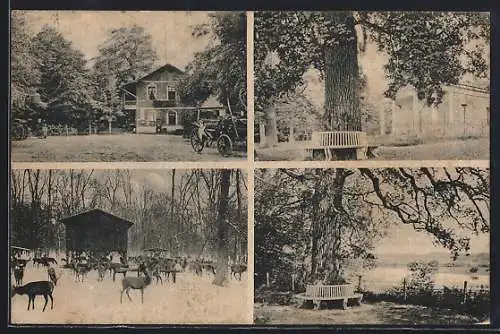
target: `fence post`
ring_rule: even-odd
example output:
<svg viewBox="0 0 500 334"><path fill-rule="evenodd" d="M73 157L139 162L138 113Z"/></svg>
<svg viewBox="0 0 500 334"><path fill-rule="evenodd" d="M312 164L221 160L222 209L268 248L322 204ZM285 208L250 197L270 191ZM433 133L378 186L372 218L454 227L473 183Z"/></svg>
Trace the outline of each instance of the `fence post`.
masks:
<svg viewBox="0 0 500 334"><path fill-rule="evenodd" d="M270 285L270 277L269 272L266 272L266 285L269 289Z"/></svg>
<svg viewBox="0 0 500 334"><path fill-rule="evenodd" d="M295 290L295 274L292 274L291 277L292 281L291 279L292 292L296 291Z"/></svg>
<svg viewBox="0 0 500 334"><path fill-rule="evenodd" d="M403 296L405 303L407 299L406 283L406 278L404 278L403 283Z"/></svg>
<svg viewBox="0 0 500 334"><path fill-rule="evenodd" d="M358 275L358 291L361 291L361 285L362 279L362 275Z"/></svg>
<svg viewBox="0 0 500 334"><path fill-rule="evenodd" d="M466 302L467 296L467 286L468 282L466 281L464 281L463 294L463 304L467 303Z"/></svg>

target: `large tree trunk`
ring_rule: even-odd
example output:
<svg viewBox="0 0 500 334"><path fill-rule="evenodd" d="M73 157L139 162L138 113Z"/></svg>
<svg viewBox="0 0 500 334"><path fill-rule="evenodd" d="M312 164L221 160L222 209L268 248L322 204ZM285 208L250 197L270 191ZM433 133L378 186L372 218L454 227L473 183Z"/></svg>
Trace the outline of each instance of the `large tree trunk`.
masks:
<svg viewBox="0 0 500 334"><path fill-rule="evenodd" d="M224 169L219 172L221 178L220 187L220 191L218 213L217 221L218 225L218 262L216 274L213 284L220 286L222 286L227 283L228 267L227 258L228 260L228 247L227 243L228 227L227 221L228 217L228 196L229 192L231 169Z"/></svg>
<svg viewBox="0 0 500 334"><path fill-rule="evenodd" d="M322 172L315 187L315 197L313 201L313 219L314 223L313 228L311 254L311 273L308 278L309 283L337 284L342 282L342 258L340 252L342 233L342 228L348 221L347 213L342 210L342 199L345 180L348 175L344 169L336 169L333 182L327 182L326 178L330 176Z"/></svg>
<svg viewBox="0 0 500 334"><path fill-rule="evenodd" d="M278 143L277 119L276 111L273 107L269 107L265 109L265 143L264 147L271 147L276 144Z"/></svg>
<svg viewBox="0 0 500 334"><path fill-rule="evenodd" d="M325 17L334 26L344 24L349 33L344 37L340 37L339 44L334 44L331 46L325 46L325 109L323 119L323 126L325 130L332 131L361 131L361 115L359 103L359 73L357 53L357 37L352 12L324 12ZM337 157L341 159L355 159L355 152L349 152L347 156ZM334 154L339 152L331 152Z"/></svg>

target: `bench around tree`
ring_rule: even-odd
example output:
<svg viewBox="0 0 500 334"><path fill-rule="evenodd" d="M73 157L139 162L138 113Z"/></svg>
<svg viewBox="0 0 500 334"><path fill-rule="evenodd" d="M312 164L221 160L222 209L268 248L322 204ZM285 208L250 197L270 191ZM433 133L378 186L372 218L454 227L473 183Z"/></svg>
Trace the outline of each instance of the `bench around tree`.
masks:
<svg viewBox="0 0 500 334"><path fill-rule="evenodd" d="M347 309L348 299L356 299L357 305L360 305L364 294L354 292L354 285L350 284L344 284L342 285L306 285L306 292L301 294L296 295L295 297L304 301L312 300L315 309L320 309L322 300L323 301L342 300L342 305L343 309Z"/></svg>
<svg viewBox="0 0 500 334"><path fill-rule="evenodd" d="M312 153L312 158L315 160L332 160L331 150L339 150L356 149L356 160L367 160L368 142L366 133L361 131L324 131L322 132L313 132L310 141L301 143L302 148L305 148L307 152Z"/></svg>

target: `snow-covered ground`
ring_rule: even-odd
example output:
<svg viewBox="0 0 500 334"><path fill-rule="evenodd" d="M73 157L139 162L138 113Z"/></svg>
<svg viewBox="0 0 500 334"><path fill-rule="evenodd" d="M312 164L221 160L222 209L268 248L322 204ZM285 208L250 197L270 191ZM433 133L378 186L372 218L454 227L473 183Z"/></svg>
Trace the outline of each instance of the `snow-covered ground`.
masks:
<svg viewBox="0 0 500 334"><path fill-rule="evenodd" d="M144 304L141 304L140 290L130 290L131 303L124 292L122 305L120 302L120 295L122 275L118 275L114 283L108 272L103 282L97 281L97 271L91 271L83 282L76 282L73 272L67 269L55 268L61 277L53 292L54 308L50 310L50 299L46 309L43 313L44 296L37 296L35 302L35 310L27 311L28 299L27 295L17 295L11 298L11 324L18 324L181 324L252 324L252 304L249 300L249 290L247 282L247 275L243 274L242 281L230 279L227 287L218 287L212 284L213 276L198 277L191 273L179 273L175 285L171 282L157 283L155 279L144 291ZM38 280L47 280L46 269L36 268L29 264L24 275L23 284ZM127 275L135 276L135 272Z"/></svg>

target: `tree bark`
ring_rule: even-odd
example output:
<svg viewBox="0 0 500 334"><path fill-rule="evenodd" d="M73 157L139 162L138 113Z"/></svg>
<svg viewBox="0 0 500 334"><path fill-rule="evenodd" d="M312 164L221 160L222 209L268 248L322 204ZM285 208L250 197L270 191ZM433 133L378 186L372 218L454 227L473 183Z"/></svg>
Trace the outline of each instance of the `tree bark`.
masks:
<svg viewBox="0 0 500 334"><path fill-rule="evenodd" d="M213 284L221 287L227 283L228 265L227 261L228 257L228 244L227 246L228 226L227 222L228 216L228 198L230 183L231 169L224 169L219 172L221 181L220 184L220 191L218 213L217 221L218 225L218 262L216 274Z"/></svg>
<svg viewBox="0 0 500 334"><path fill-rule="evenodd" d="M344 169L336 169L333 182L325 182L324 178L329 177L326 173L319 176L320 180L316 183L313 204L313 218L314 224L313 229L311 253L311 273L309 276L309 282L313 284L320 282L324 284L339 284L342 280L342 258L339 252L342 238L342 230L348 219L347 213L342 209L342 203L343 191L345 180L348 175ZM326 188L333 187L333 189Z"/></svg>
<svg viewBox="0 0 500 334"><path fill-rule="evenodd" d="M271 107L269 107L265 109L265 143L264 147L272 147L272 146L277 144L278 142L277 119L276 110Z"/></svg>
<svg viewBox="0 0 500 334"><path fill-rule="evenodd" d="M324 14L334 27L344 24L349 33L344 37L339 38L339 44L325 45L325 109L323 119L323 127L328 131L361 131L361 115L359 103L359 71L357 53L357 38L354 20L352 12L325 12ZM355 159L355 152L348 152L346 156L338 157L338 149L333 155L341 159Z"/></svg>

